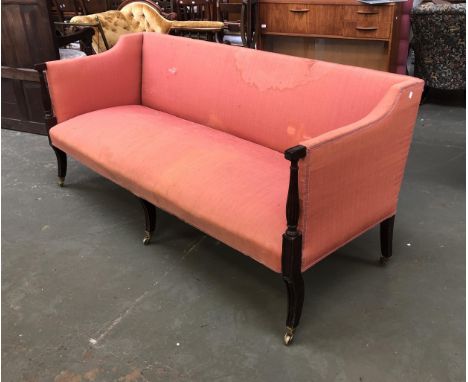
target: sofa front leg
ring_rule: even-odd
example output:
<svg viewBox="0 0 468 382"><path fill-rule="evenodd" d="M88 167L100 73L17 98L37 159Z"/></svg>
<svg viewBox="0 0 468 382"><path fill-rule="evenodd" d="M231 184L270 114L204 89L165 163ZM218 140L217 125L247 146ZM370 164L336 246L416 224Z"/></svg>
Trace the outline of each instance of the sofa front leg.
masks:
<svg viewBox="0 0 468 382"><path fill-rule="evenodd" d="M156 207L152 204L142 198L138 198L142 206L144 212L145 220L145 231L143 241L143 245L149 245L152 235L155 229L156 223Z"/></svg>
<svg viewBox="0 0 468 382"><path fill-rule="evenodd" d="M291 148L285 151L285 158L291 162L290 171L289 187L286 205L286 213L287 227L286 231L283 235L282 248L282 276L287 288L288 304L288 310L286 324L286 331L284 335L284 342L287 346L292 342L295 330L299 323L304 299L304 284L301 272L302 260L302 234L298 229L299 212L300 208L298 180L298 161L306 156L306 147L300 145Z"/></svg>
<svg viewBox="0 0 468 382"><path fill-rule="evenodd" d="M53 149L55 153L57 159L58 175L58 185L63 188L67 170L67 157L66 153L56 147L52 146Z"/></svg>
<svg viewBox="0 0 468 382"><path fill-rule="evenodd" d="M393 215L380 223L380 241L381 251L380 264L386 264L389 260L392 255L392 251L393 231L394 227L395 215Z"/></svg>
<svg viewBox="0 0 468 382"><path fill-rule="evenodd" d="M304 296L304 284L301 272L302 244L302 236L299 232L296 236L290 236L287 231L283 236L282 259L282 277L287 289L287 302L288 304L287 311L286 330L284 336L284 341L285 345L289 345L293 340L295 330L299 323L302 311Z"/></svg>

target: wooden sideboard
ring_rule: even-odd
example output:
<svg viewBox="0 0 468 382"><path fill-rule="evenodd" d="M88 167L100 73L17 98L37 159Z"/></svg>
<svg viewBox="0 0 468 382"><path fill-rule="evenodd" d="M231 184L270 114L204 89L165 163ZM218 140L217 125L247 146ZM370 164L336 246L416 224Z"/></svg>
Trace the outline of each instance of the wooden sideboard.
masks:
<svg viewBox="0 0 468 382"><path fill-rule="evenodd" d="M394 71L396 63L396 56L398 49L401 3L393 3L382 5L366 5L355 0L300 0L292 2L288 0L260 0L259 7L259 17L257 31L260 37L258 44L259 49L298 56L388 71Z"/></svg>

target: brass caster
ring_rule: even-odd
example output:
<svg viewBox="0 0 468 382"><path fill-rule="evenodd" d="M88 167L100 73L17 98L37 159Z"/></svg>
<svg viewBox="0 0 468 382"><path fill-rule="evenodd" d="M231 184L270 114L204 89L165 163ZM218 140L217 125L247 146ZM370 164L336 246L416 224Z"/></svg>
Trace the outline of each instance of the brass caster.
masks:
<svg viewBox="0 0 468 382"><path fill-rule="evenodd" d="M65 186L64 185L65 178L63 177L58 177L58 185L61 187Z"/></svg>
<svg viewBox="0 0 468 382"><path fill-rule="evenodd" d="M390 257L381 256L380 259L380 263L381 265L385 265L390 261Z"/></svg>
<svg viewBox="0 0 468 382"><path fill-rule="evenodd" d="M144 237L142 241L144 245L149 245L150 243L151 237L151 233L149 231L145 231Z"/></svg>
<svg viewBox="0 0 468 382"><path fill-rule="evenodd" d="M286 327L286 330L284 336L284 344L287 346L292 343L294 336L294 329L290 327Z"/></svg>

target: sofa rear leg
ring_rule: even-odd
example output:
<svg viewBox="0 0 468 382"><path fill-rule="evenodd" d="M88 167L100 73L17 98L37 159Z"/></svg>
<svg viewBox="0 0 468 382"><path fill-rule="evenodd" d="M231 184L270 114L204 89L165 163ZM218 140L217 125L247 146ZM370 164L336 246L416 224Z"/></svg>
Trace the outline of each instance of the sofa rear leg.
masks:
<svg viewBox="0 0 468 382"><path fill-rule="evenodd" d="M152 235L155 229L156 223L156 207L152 204L142 198L138 198L143 208L144 213L145 217L145 231L143 239L143 245L149 245Z"/></svg>
<svg viewBox="0 0 468 382"><path fill-rule="evenodd" d="M380 264L386 264L389 260L392 255L392 251L393 231L394 227L395 215L393 215L380 223L380 241L381 251Z"/></svg>
<svg viewBox="0 0 468 382"><path fill-rule="evenodd" d="M52 147L55 153L57 159L58 171L58 185L63 188L67 170L67 157L66 153L59 149L53 146Z"/></svg>

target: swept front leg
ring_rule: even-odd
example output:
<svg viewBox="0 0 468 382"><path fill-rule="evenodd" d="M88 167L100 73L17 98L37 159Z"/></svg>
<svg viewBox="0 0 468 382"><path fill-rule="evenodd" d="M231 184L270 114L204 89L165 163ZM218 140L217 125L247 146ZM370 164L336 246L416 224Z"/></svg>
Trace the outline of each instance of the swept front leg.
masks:
<svg viewBox="0 0 468 382"><path fill-rule="evenodd" d="M295 330L299 323L302 311L304 296L304 284L301 272L302 256L302 233L297 230L299 215L299 210L298 167L298 160L305 157L306 153L306 147L299 145L286 150L285 154L285 158L291 161L290 174L290 180L286 207L287 229L283 235L282 254L282 276L287 288L288 304L286 326L286 331L284 335L284 342L287 346L292 342Z"/></svg>
<svg viewBox="0 0 468 382"><path fill-rule="evenodd" d="M143 245L149 245L152 235L155 229L156 223L156 207L152 204L142 198L138 198L142 206L144 212L145 218L145 231L143 241Z"/></svg>
<svg viewBox="0 0 468 382"><path fill-rule="evenodd" d="M381 264L386 264L389 260L392 255L393 230L394 228L395 214L380 223L380 237L381 255L380 260Z"/></svg>

